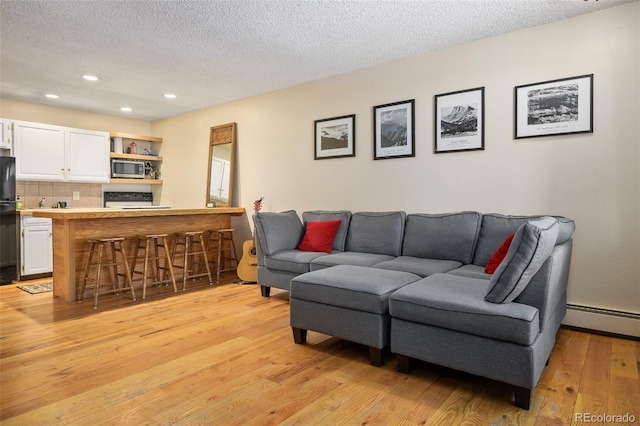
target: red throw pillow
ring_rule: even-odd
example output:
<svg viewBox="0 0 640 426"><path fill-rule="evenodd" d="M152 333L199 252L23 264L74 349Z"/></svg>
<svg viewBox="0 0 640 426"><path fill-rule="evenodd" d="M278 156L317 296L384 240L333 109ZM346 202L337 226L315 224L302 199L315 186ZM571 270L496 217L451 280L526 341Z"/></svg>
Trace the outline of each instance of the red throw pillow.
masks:
<svg viewBox="0 0 640 426"><path fill-rule="evenodd" d="M493 274L504 259L509 249L511 243L514 237L514 234L512 234L504 240L504 241L498 249L492 256L489 260L485 268L485 272L489 274Z"/></svg>
<svg viewBox="0 0 640 426"><path fill-rule="evenodd" d="M298 246L298 250L305 251L310 251L331 253L334 240L342 221L340 220L332 220L330 221L325 221L307 222L305 234L302 241Z"/></svg>

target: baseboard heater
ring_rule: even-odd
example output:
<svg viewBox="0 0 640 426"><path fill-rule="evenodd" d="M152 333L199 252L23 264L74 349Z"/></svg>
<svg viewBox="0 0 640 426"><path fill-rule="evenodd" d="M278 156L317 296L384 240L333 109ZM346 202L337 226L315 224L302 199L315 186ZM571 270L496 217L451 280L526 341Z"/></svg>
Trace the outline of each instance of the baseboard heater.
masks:
<svg viewBox="0 0 640 426"><path fill-rule="evenodd" d="M564 324L581 328L639 338L640 336L640 313L636 313L595 307L572 304L567 304L567 314L563 322Z"/></svg>

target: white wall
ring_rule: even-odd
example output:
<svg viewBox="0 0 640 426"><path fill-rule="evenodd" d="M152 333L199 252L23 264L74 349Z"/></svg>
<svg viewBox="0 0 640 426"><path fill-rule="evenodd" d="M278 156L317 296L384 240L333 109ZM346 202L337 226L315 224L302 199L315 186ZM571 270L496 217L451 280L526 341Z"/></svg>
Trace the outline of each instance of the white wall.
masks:
<svg viewBox="0 0 640 426"><path fill-rule="evenodd" d="M572 217L577 224L569 289L569 303L640 313L640 119L640 47L640 4L636 2L567 20L464 45L152 123L153 134L164 136L162 155L168 160L163 167L163 203L187 207L204 205L209 127L230 122L238 122L236 204L252 212L254 200L264 195L264 210L349 209L353 211L372 210L403 210L407 212L449 212L465 210L511 214L551 214ZM594 73L594 133L515 140L513 136L513 86ZM485 151L433 154L434 94L485 86L486 118ZM373 161L372 106L415 98L416 118L416 157ZM356 157L313 161L313 120L356 113Z"/></svg>

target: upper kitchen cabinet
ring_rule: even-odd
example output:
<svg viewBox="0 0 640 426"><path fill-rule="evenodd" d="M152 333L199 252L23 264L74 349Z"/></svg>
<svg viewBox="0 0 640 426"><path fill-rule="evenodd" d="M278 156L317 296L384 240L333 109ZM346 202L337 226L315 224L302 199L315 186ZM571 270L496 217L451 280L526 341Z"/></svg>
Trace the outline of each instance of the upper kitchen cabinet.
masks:
<svg viewBox="0 0 640 426"><path fill-rule="evenodd" d="M20 180L55 181L81 182L92 183L109 183L109 133L27 122L13 121L14 149L16 160L16 178Z"/></svg>
<svg viewBox="0 0 640 426"><path fill-rule="evenodd" d="M0 143L0 155L4 155L11 156L12 154L12 133L10 127L10 120L0 118L0 138L1 136Z"/></svg>

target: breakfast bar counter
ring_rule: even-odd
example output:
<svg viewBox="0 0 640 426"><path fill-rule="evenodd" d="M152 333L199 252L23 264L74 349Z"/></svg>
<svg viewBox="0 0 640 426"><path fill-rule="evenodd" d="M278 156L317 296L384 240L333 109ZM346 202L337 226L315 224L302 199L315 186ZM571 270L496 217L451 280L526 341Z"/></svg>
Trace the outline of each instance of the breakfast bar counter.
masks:
<svg viewBox="0 0 640 426"><path fill-rule="evenodd" d="M69 301L77 300L77 292L81 285L82 276L89 249L88 239L123 237L127 239L149 234L173 234L187 231L207 231L231 227L231 216L240 216L245 214L245 208L219 207L217 208L165 208L161 209L89 208L57 209L32 209L33 217L46 217L52 219L53 239L53 296Z"/></svg>

